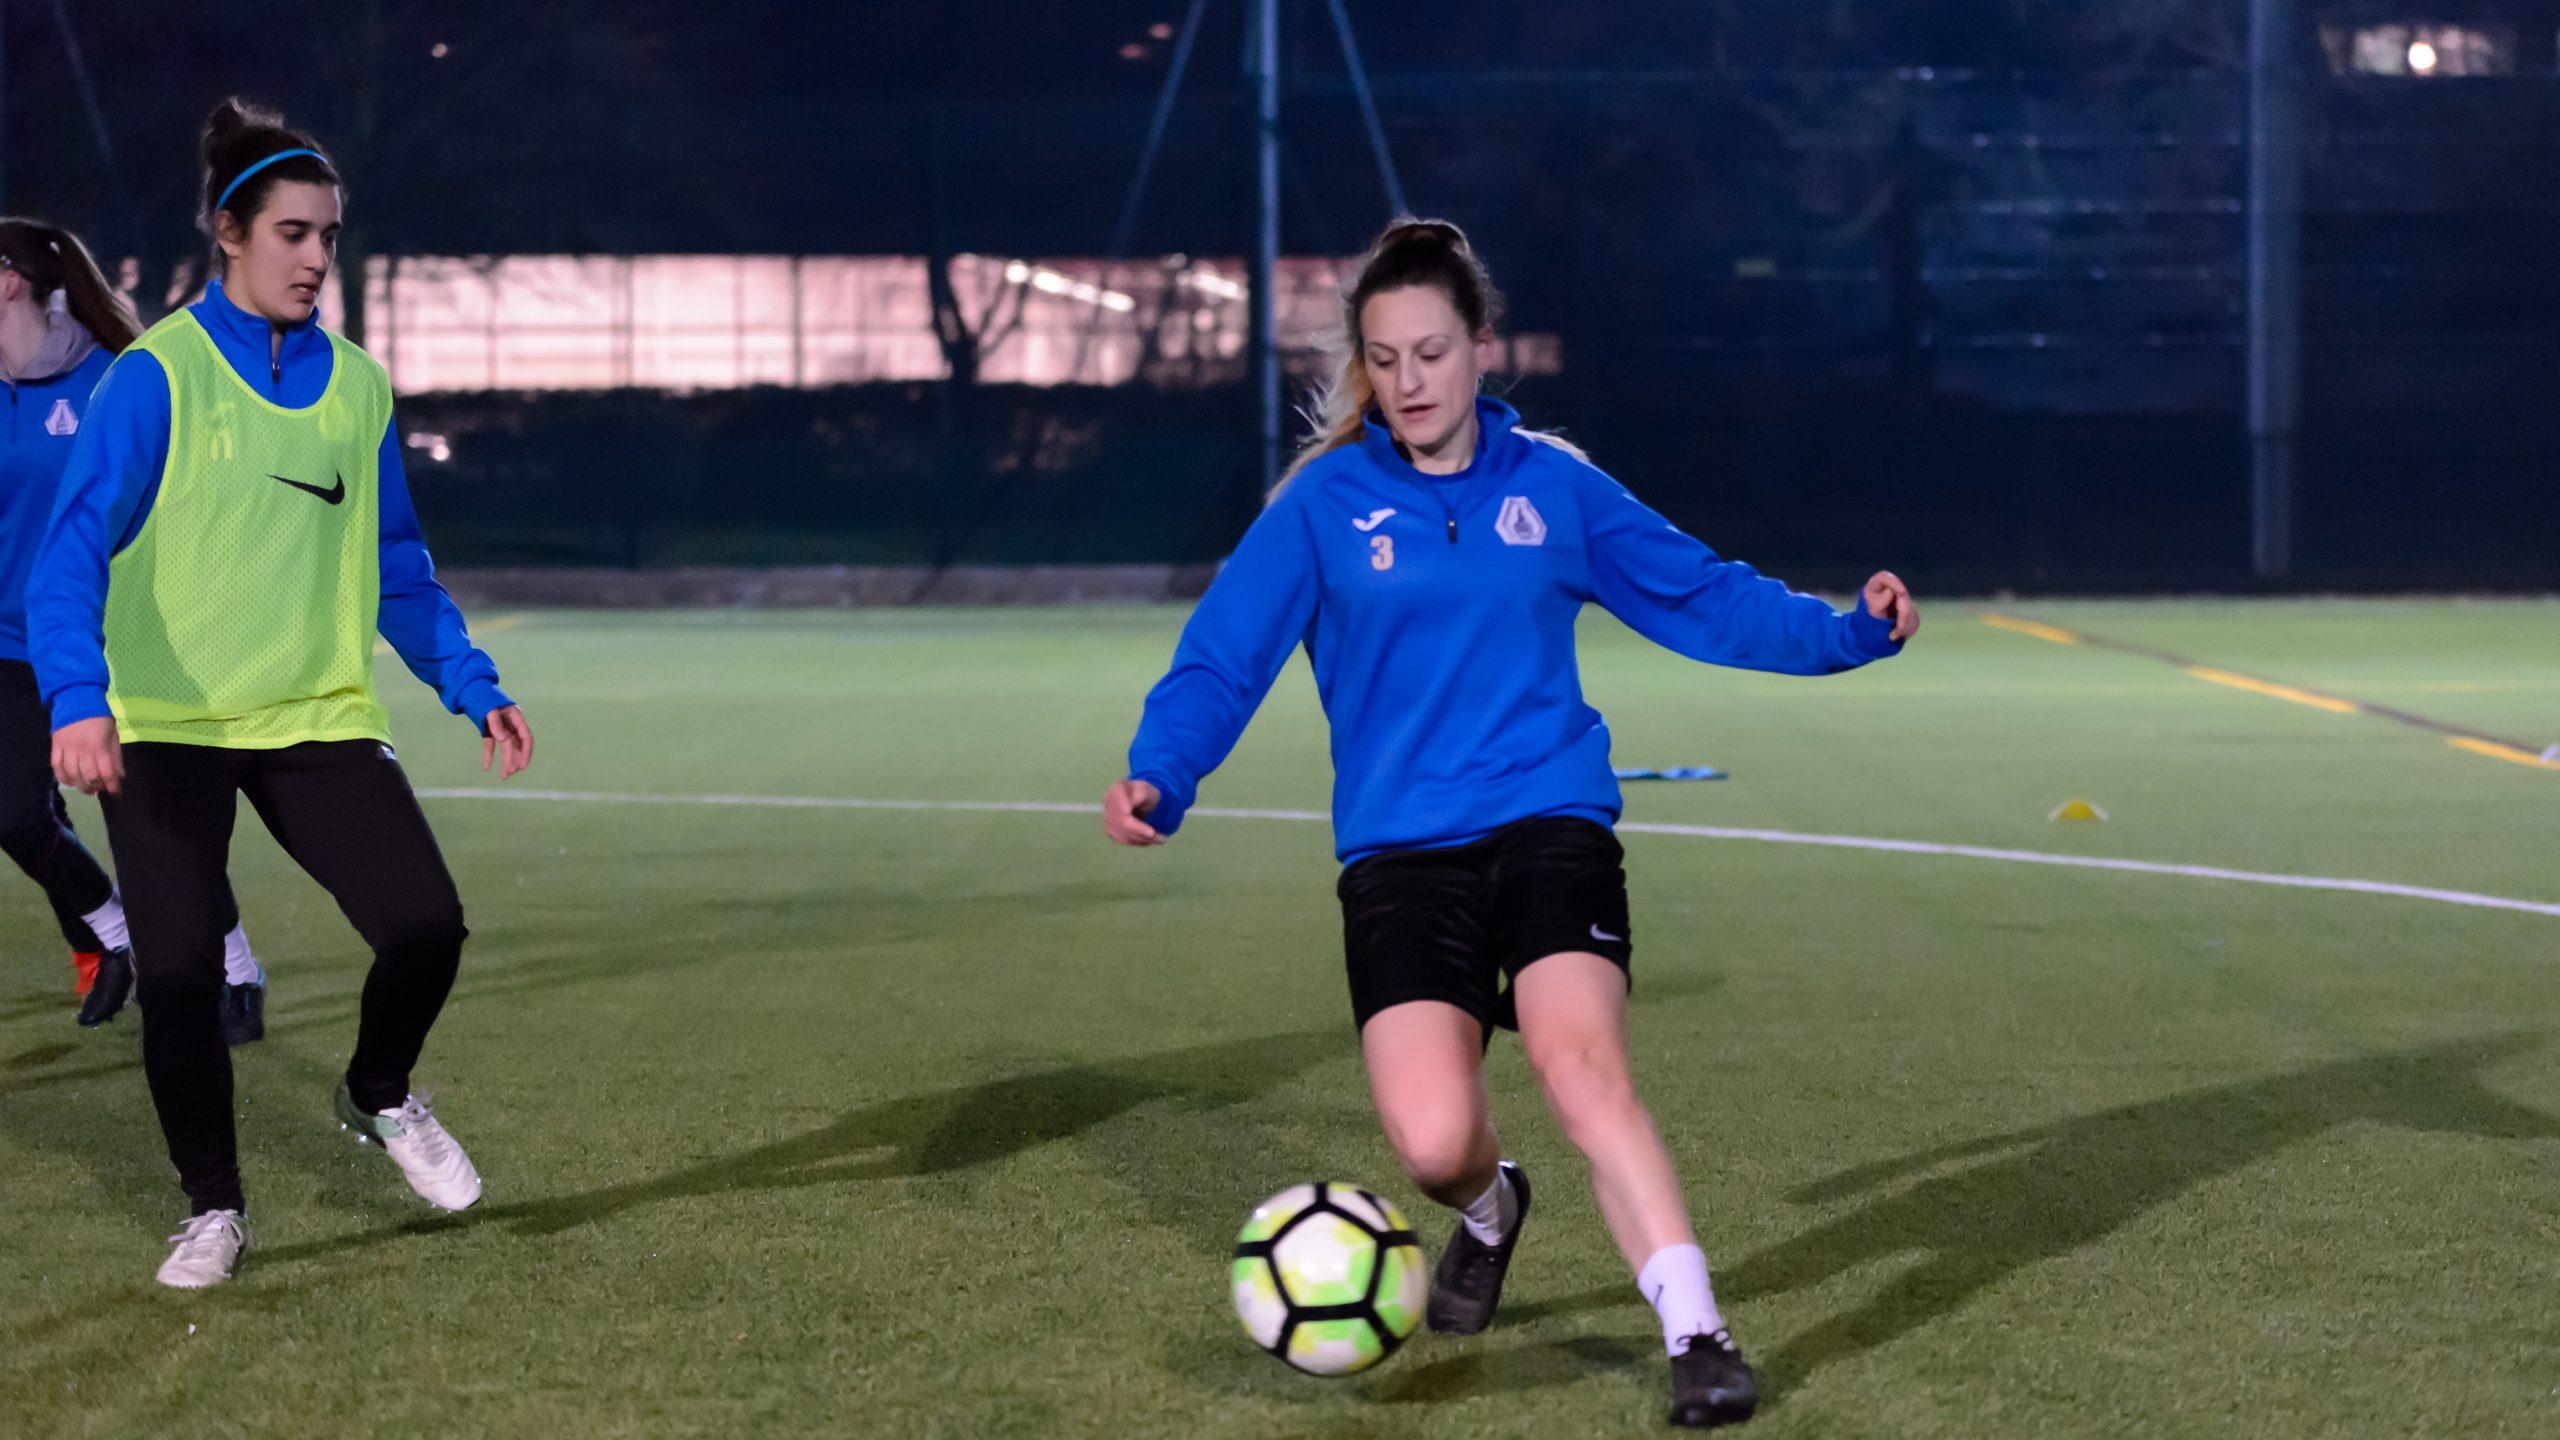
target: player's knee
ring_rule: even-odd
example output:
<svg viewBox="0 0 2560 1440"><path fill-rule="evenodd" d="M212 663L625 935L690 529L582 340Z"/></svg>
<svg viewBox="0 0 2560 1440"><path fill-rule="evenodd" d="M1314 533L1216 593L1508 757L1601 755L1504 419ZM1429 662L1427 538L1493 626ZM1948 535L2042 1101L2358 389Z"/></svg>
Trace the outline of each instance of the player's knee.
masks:
<svg viewBox="0 0 2560 1440"><path fill-rule="evenodd" d="M1624 1057L1597 1043L1573 1043L1544 1048L1531 1056L1532 1066L1552 1108L1570 1140L1582 1148L1642 1117L1642 1108Z"/></svg>
<svg viewBox="0 0 2560 1440"><path fill-rule="evenodd" d="M1443 1114L1390 1126L1390 1139L1407 1174L1417 1188L1434 1197L1461 1185L1477 1165L1477 1127L1463 1114Z"/></svg>
<svg viewBox="0 0 2560 1440"><path fill-rule="evenodd" d="M424 957L457 956L468 933L459 897L448 895L424 898L387 916L378 923L375 948L381 953Z"/></svg>

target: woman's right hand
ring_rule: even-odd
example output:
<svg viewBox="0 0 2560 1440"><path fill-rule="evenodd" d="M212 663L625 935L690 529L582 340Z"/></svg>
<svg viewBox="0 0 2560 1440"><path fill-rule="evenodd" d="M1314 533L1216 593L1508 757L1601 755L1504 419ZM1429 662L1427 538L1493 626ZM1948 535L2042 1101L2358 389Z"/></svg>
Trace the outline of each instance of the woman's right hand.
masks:
<svg viewBox="0 0 2560 1440"><path fill-rule="evenodd" d="M51 756L54 773L60 783L90 795L120 795L124 772L116 724L112 717L100 716L73 722L54 732Z"/></svg>
<svg viewBox="0 0 2560 1440"><path fill-rule="evenodd" d="M1127 846L1162 845L1167 839L1142 818L1156 807L1161 798L1159 789L1149 781L1125 779L1112 785L1103 798L1103 817L1106 834L1114 842Z"/></svg>

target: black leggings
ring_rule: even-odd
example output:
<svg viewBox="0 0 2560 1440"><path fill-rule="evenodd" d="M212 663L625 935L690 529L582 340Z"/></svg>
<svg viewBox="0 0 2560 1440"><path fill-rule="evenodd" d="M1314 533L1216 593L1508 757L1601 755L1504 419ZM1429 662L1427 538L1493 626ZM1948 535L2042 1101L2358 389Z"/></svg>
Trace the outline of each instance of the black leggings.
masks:
<svg viewBox="0 0 2560 1440"><path fill-rule="evenodd" d="M76 835L51 766L51 724L31 667L24 662L0 660L0 849L43 890L67 944L76 952L95 952L102 947L82 918L105 905L114 893L112 882Z"/></svg>
<svg viewBox="0 0 2560 1440"><path fill-rule="evenodd" d="M309 743L273 750L236 750L163 743L125 745L123 795L105 802L110 842L127 887L126 910L134 941L146 1075L173 1163L194 1212L245 1207L234 1132L230 1056L221 1031L222 939L231 911L226 869L238 793L245 795L281 848L332 896L376 956L363 989L357 1042L344 1077L355 1103L368 1112L397 1107L409 1091L409 1074L453 982L467 930L456 888L406 777L386 744L359 740Z"/></svg>

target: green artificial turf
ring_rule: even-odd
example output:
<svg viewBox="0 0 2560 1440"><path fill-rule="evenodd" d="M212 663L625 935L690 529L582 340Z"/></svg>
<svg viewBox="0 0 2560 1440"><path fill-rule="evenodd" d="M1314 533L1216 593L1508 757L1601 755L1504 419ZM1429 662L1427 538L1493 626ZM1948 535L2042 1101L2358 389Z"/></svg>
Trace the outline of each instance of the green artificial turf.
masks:
<svg viewBox="0 0 2560 1440"><path fill-rule="evenodd" d="M61 950L32 886L0 876L0 1436L674 1436L1547 1437L1661 1433L1660 1341L1513 1046L1494 1047L1496 1113L1542 1197L1497 1327L1465 1341L1424 1336L1369 1376L1318 1382L1255 1353L1227 1312L1225 1251L1254 1202L1303 1178L1366 1183L1445 1236L1377 1135L1348 1022L1325 826L1201 816L1158 852L1107 846L1092 814L431 799L476 935L419 1077L489 1181L478 1210L436 1219L328 1120L365 959L337 912L243 814L235 877L272 984L268 1041L238 1055L240 1124L258 1244L231 1286L183 1295L150 1283L180 1209L138 1069L138 1017L76 1031ZM1692 836L1631 834L1639 1079L1682 1167L1727 1314L1766 1376L1765 1437L2560 1435L2560 918L2369 895ZM1652 649L1597 614L1584 628L1585 681L1626 765L1721 765L1730 781L1630 786L1629 820L1930 841L2387 881L2560 902L2560 775L2450 749L2438 734L2201 683L2167 662L1984 627L1990 609L2543 745L2560 740L2560 604L2414 603L1936 604L1906 657L1823 682L1710 671ZM402 756L422 788L1091 803L1111 778L1179 610L530 615L483 628L541 737L535 769L506 788L478 776L476 739L386 661ZM1298 662L1202 804L1321 811L1329 782L1321 714ZM2103 806L2103 825L2047 820L2069 797Z"/></svg>

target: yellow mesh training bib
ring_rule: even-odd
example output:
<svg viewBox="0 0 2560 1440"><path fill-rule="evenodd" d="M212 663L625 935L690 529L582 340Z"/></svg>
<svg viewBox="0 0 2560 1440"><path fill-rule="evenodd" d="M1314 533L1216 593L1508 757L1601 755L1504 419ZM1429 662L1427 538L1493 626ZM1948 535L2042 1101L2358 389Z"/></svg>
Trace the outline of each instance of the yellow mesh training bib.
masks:
<svg viewBox="0 0 2560 1440"><path fill-rule="evenodd" d="M110 561L104 635L110 674L109 701L122 738L255 750L323 740L388 739L387 716L374 691L372 657L379 598L378 450L391 415L391 391L384 370L359 348L332 333L333 371L319 401L298 411L275 405L240 378L193 315L182 310L150 328L134 345L160 361L170 391L170 444L156 499L137 537Z"/></svg>

